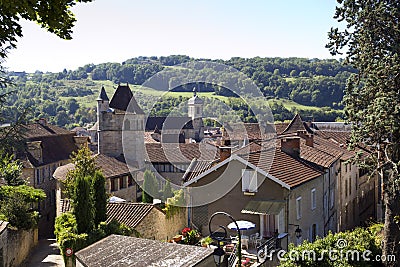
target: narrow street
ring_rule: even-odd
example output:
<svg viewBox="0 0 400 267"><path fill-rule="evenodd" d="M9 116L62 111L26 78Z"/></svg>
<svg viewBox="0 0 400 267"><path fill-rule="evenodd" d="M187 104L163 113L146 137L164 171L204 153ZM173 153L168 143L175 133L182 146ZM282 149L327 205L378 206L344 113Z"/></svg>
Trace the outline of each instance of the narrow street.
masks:
<svg viewBox="0 0 400 267"><path fill-rule="evenodd" d="M64 267L64 262L59 250L55 239L44 239L39 241L37 247L33 250L27 262L21 266L26 267Z"/></svg>

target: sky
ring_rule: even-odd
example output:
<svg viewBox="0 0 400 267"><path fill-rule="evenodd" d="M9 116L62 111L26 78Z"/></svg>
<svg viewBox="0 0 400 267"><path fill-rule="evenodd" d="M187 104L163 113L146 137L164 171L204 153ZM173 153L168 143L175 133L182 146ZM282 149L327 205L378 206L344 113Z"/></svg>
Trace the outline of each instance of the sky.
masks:
<svg viewBox="0 0 400 267"><path fill-rule="evenodd" d="M186 55L196 58L228 59L232 57L281 57L332 58L325 46L327 42L327 33L332 26L338 26L333 18L336 2L332 0L206 0L199 1L189 0L96 0L91 3L79 3L72 9L77 19L73 32L73 40L63 40L41 28L36 23L23 21L23 37L18 39L17 48L11 51L5 64L8 70L33 72L37 70L44 71L58 72L64 69L72 70L89 63L122 62L130 58L141 56L151 56Z"/></svg>

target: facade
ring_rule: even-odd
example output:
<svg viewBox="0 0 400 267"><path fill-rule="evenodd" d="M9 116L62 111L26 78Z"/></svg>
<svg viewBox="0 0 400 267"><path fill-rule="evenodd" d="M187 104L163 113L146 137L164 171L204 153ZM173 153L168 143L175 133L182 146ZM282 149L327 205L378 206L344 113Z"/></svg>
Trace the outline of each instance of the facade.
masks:
<svg viewBox="0 0 400 267"><path fill-rule="evenodd" d="M69 163L71 153L78 150L81 145L86 145L88 141L88 137L77 137L74 133L53 125L49 124L43 119L36 123L21 126L23 135L26 141L26 146L25 151L17 152L17 156L21 161L23 165L22 176L27 180L29 185L42 190L46 193L46 199L39 203L38 208L41 216L38 224L39 230L39 238L48 238L54 236L54 226L56 211L56 182L53 178L53 173L58 167Z"/></svg>
<svg viewBox="0 0 400 267"><path fill-rule="evenodd" d="M190 179L183 185L192 188L201 187L211 183L218 179L224 184L233 180L231 190L219 196L217 200L206 205L197 206L202 196L191 194L191 222L202 230L203 234L208 232L208 220L214 212L225 211L230 214L237 220L246 220L256 223L256 228L245 233L247 235L257 232L264 238L274 237L279 234L288 233L288 242L297 243L304 239L311 240L317 236L323 236L323 207L322 203L323 193L322 181L323 177L323 172L285 153L280 147L272 148L273 161L269 162L270 158L263 158L261 154L264 148L260 146L259 150L244 154L239 151L226 159L205 170L194 175L189 175ZM212 223L214 228L220 225L226 225L230 222L224 218L215 218ZM297 239L292 225L297 225L303 232L302 240Z"/></svg>
<svg viewBox="0 0 400 267"><path fill-rule="evenodd" d="M324 231L326 235L329 231L336 232L351 229L360 225L364 225L373 218L377 217L376 208L376 199L377 177L368 177L365 171L359 168L357 163L353 161L359 151L368 156L368 151L363 148L359 148L355 151L349 151L347 148L347 141L350 137L349 127L340 123L316 123L308 124L302 121L300 116L297 114L292 121L279 132L277 138L280 139L290 137L295 137L300 138L300 145L294 149L299 151L298 157L316 166L325 173L324 178L324 199L323 197L324 209Z"/></svg>

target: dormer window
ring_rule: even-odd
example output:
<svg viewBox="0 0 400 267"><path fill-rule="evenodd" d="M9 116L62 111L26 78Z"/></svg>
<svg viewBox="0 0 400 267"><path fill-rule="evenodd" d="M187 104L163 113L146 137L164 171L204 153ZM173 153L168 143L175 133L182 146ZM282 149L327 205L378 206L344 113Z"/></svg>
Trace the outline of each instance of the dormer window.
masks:
<svg viewBox="0 0 400 267"><path fill-rule="evenodd" d="M257 192L257 186L258 188L257 181L257 172L254 170L249 169L245 169L243 170L242 171L242 191L245 192Z"/></svg>

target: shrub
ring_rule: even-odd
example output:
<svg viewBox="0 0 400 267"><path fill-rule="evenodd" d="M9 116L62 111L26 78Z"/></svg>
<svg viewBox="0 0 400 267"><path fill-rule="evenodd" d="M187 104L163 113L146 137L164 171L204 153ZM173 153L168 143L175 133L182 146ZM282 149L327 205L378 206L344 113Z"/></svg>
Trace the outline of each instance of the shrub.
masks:
<svg viewBox="0 0 400 267"><path fill-rule="evenodd" d="M301 267L306 266L336 267L365 266L380 266L379 263L373 261L376 255L382 254L380 246L381 238L378 232L380 228L375 225L368 228L357 228L352 231L340 232L335 234L329 233L325 238L319 238L313 243L305 241L300 245L296 247L292 244L289 245L289 251L285 255L279 266L282 267L297 266ZM366 250L371 251L371 255L367 255L370 261L364 261L362 255ZM333 261L329 255L328 251L335 251L335 255L337 259ZM351 253L355 251L360 255L359 260ZM315 252L315 256L311 257L309 253L310 251ZM294 256L301 255L297 258ZM301 256L306 254L306 257Z"/></svg>

